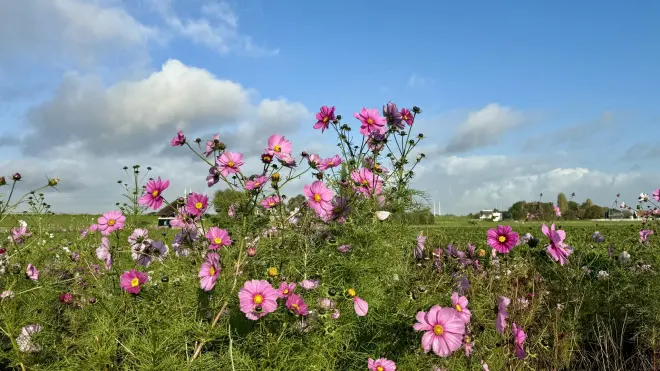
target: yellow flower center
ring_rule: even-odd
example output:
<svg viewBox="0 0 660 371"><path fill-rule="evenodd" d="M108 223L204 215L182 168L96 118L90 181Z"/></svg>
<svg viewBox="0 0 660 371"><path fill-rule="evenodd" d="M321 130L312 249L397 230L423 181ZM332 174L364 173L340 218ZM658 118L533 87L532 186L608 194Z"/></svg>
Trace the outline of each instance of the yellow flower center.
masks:
<svg viewBox="0 0 660 371"><path fill-rule="evenodd" d="M280 151L281 153L281 147L279 145L275 145L273 148L274 151L279 153Z"/></svg>
<svg viewBox="0 0 660 371"><path fill-rule="evenodd" d="M498 239L499 242L502 243L506 242L507 239L506 236L499 236Z"/></svg>
<svg viewBox="0 0 660 371"><path fill-rule="evenodd" d="M215 275L216 272L214 267L210 267L209 272L209 273L211 276Z"/></svg>
<svg viewBox="0 0 660 371"><path fill-rule="evenodd" d="M219 237L215 237L217 238L214 238L213 242L218 245L222 244L222 239Z"/></svg>
<svg viewBox="0 0 660 371"><path fill-rule="evenodd" d="M484 249L480 249L478 250L478 254L480 257L484 257L486 255L486 251Z"/></svg>
<svg viewBox="0 0 660 371"><path fill-rule="evenodd" d="M272 201L271 201L267 204L269 204L269 206L272 206L270 207L275 206L275 203Z"/></svg>
<svg viewBox="0 0 660 371"><path fill-rule="evenodd" d="M254 304L261 304L263 301L263 296L259 294L258 294L253 297Z"/></svg>
<svg viewBox="0 0 660 371"><path fill-rule="evenodd" d="M347 290L347 294L352 297L355 297L357 294L355 290L356 289L350 288Z"/></svg>
<svg viewBox="0 0 660 371"><path fill-rule="evenodd" d="M314 194L314 197L313 197L316 202L320 202L321 201L321 197L320 194Z"/></svg>
<svg viewBox="0 0 660 371"><path fill-rule="evenodd" d="M135 287L139 286L139 279L136 277L131 280L131 287Z"/></svg>
<svg viewBox="0 0 660 371"><path fill-rule="evenodd" d="M384 371L384 370L383 366L379 366L375 369L378 371Z"/></svg>
<svg viewBox="0 0 660 371"><path fill-rule="evenodd" d="M326 116L327 117L324 117L322 121L324 122L322 123L327 123L329 120L330 119Z"/></svg>
<svg viewBox="0 0 660 371"><path fill-rule="evenodd" d="M335 165L334 161L329 161L328 164L328 166L334 166Z"/></svg>
<svg viewBox="0 0 660 371"><path fill-rule="evenodd" d="M462 307L458 304L457 305L456 303L455 308L457 312L462 312Z"/></svg>
<svg viewBox="0 0 660 371"><path fill-rule="evenodd" d="M228 161L227 165L230 167L234 167L235 165L236 164L232 161Z"/></svg>
<svg viewBox="0 0 660 371"><path fill-rule="evenodd" d="M203 208L203 203L199 202L198 202L195 204L195 208L199 210Z"/></svg>
<svg viewBox="0 0 660 371"><path fill-rule="evenodd" d="M367 122L369 125L373 125L374 123L373 119L369 118L367 121Z"/></svg>
<svg viewBox="0 0 660 371"><path fill-rule="evenodd" d="M283 294L289 294L289 292L290 292L288 288L283 290Z"/></svg>
<svg viewBox="0 0 660 371"><path fill-rule="evenodd" d="M158 190L154 190L152 193L153 198L154 197L157 197L159 195L159 191Z"/></svg>
<svg viewBox="0 0 660 371"><path fill-rule="evenodd" d="M292 308L295 310L299 310L299 306L296 304L292 304Z"/></svg>
<svg viewBox="0 0 660 371"><path fill-rule="evenodd" d="M109 219L111 220L108 220L107 224L110 226L114 226L116 223L117 222L113 219Z"/></svg>
<svg viewBox="0 0 660 371"><path fill-rule="evenodd" d="M256 181L254 183L254 187L259 187L260 186L260 182Z"/></svg>
<svg viewBox="0 0 660 371"><path fill-rule="evenodd" d="M403 117L403 120L408 120L408 115L403 115L402 119Z"/></svg>
<svg viewBox="0 0 660 371"><path fill-rule="evenodd" d="M444 331L444 328L440 325L438 324L433 327L433 333L438 336L439 336L443 335Z"/></svg>
<svg viewBox="0 0 660 371"><path fill-rule="evenodd" d="M361 186L368 186L369 183L368 180L362 180L361 184L363 185Z"/></svg>

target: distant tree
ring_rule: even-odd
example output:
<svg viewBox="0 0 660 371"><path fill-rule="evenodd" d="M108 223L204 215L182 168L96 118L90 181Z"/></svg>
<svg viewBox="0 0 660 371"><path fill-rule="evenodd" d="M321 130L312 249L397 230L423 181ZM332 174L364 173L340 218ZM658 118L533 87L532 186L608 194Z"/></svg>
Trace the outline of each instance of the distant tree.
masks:
<svg viewBox="0 0 660 371"><path fill-rule="evenodd" d="M569 201L568 204L568 210L573 210L571 211L577 212L579 210L579 206L577 202L573 201Z"/></svg>
<svg viewBox="0 0 660 371"><path fill-rule="evenodd" d="M527 214L526 208L527 204L525 201L519 201L515 203L508 210L511 217L512 218L516 220L520 220L525 219L525 218Z"/></svg>
<svg viewBox="0 0 660 371"><path fill-rule="evenodd" d="M236 191L229 189L223 190L217 190L213 198L213 205L216 212L221 215L226 215L230 205L243 202L247 200L247 196L245 192Z"/></svg>
<svg viewBox="0 0 660 371"><path fill-rule="evenodd" d="M590 206L584 210L583 218L586 219L599 219L604 217L604 211L602 207L595 205L591 205L593 206Z"/></svg>
<svg viewBox="0 0 660 371"><path fill-rule="evenodd" d="M590 207L594 205L592 200L589 198L587 198L583 205L586 208Z"/></svg>
<svg viewBox="0 0 660 371"><path fill-rule="evenodd" d="M287 203L287 205L290 210L294 210L296 208L301 208L305 201L306 201L306 197L304 195L300 194L289 199Z"/></svg>
<svg viewBox="0 0 660 371"><path fill-rule="evenodd" d="M502 219L511 219L511 213L508 211L503 211L502 214Z"/></svg>
<svg viewBox="0 0 660 371"><path fill-rule="evenodd" d="M567 211L568 211L568 201L565 194L563 193L559 193L557 197L557 205L563 213Z"/></svg>

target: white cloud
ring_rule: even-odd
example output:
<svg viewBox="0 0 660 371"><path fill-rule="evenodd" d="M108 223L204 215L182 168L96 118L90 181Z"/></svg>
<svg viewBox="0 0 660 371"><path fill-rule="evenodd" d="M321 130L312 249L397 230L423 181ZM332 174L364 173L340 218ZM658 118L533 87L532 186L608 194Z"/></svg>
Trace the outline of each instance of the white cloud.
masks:
<svg viewBox="0 0 660 371"><path fill-rule="evenodd" d="M421 87L427 84L427 80L425 78L421 77L416 74L412 74L408 80L408 86L412 88L417 87Z"/></svg>

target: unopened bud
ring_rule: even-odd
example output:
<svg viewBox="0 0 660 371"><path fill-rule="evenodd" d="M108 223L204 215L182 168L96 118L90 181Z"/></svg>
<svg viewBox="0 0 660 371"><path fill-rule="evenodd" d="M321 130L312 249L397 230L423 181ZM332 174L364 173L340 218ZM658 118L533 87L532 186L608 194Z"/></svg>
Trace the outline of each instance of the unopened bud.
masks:
<svg viewBox="0 0 660 371"><path fill-rule="evenodd" d="M273 173L271 177L271 180L274 182L279 182L280 180L280 174L278 173Z"/></svg>
<svg viewBox="0 0 660 371"><path fill-rule="evenodd" d="M16 173L12 175L12 179L15 181L20 181L22 177L20 173Z"/></svg>
<svg viewBox="0 0 660 371"><path fill-rule="evenodd" d="M0 176L0 186L2 186L6 185L6 180L4 176Z"/></svg>
<svg viewBox="0 0 660 371"><path fill-rule="evenodd" d="M52 187L54 187L59 183L60 179L58 178L53 178L48 180L48 185Z"/></svg>

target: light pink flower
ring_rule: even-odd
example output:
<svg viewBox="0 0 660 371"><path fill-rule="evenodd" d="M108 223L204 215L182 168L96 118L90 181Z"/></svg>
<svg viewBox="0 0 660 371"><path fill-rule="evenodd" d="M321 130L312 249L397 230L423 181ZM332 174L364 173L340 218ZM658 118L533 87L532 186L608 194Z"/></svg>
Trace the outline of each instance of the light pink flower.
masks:
<svg viewBox="0 0 660 371"><path fill-rule="evenodd" d="M310 208L311 208L316 212L319 217L324 217L333 211L333 207L331 202L334 196L333 190L328 189L322 181L317 180L310 185L305 185L303 192L308 199Z"/></svg>
<svg viewBox="0 0 660 371"><path fill-rule="evenodd" d="M443 357L447 357L461 347L464 333L465 334L465 322L458 317L454 308L443 308L435 304L428 312L421 311L417 313L416 318L417 322L412 327L417 331L424 331L421 342L424 352L427 353L432 349L436 355Z"/></svg>
<svg viewBox="0 0 660 371"><path fill-rule="evenodd" d="M469 357L471 354L473 350L473 344L471 339L469 335L466 334L463 341L463 345L465 350L466 357Z"/></svg>
<svg viewBox="0 0 660 371"><path fill-rule="evenodd" d="M319 281L317 280L310 280L306 279L299 283L305 290L312 290L318 287L319 283Z"/></svg>
<svg viewBox="0 0 660 371"><path fill-rule="evenodd" d="M157 181L152 179L147 182L146 189L146 193L139 199L139 203L146 206L150 207L155 210L157 210L162 206L163 202L162 192L169 187L170 183L169 180L162 181L159 176Z"/></svg>
<svg viewBox="0 0 660 371"><path fill-rule="evenodd" d="M306 304L300 296L296 294L292 294L288 296L285 304L288 309L294 312L295 315L306 316L308 313L308 309Z"/></svg>
<svg viewBox="0 0 660 371"><path fill-rule="evenodd" d="M650 236L654 234L654 232L655 231L651 230L644 229L639 232L639 239L640 243L647 243Z"/></svg>
<svg viewBox="0 0 660 371"><path fill-rule="evenodd" d="M368 358L368 370L373 371L396 371L396 364L392 361L385 358L380 358L376 360L372 359L373 358Z"/></svg>
<svg viewBox="0 0 660 371"><path fill-rule="evenodd" d="M515 354L517 358L523 360L526 356L526 352L524 348L524 342L526 339L526 335L522 328L517 327L515 321L512 325L512 329L514 340Z"/></svg>
<svg viewBox="0 0 660 371"><path fill-rule="evenodd" d="M243 158L243 154L239 153L231 152L225 152L217 157L216 162L220 171L221 175L226 178L230 174L240 173L240 166L244 165Z"/></svg>
<svg viewBox="0 0 660 371"><path fill-rule="evenodd" d="M660 202L660 188L656 189L653 193L652 196L656 201Z"/></svg>
<svg viewBox="0 0 660 371"><path fill-rule="evenodd" d="M362 168L354 171L350 175L355 185L356 190L368 197L372 195L379 195L382 191L382 180L375 174L366 168Z"/></svg>
<svg viewBox="0 0 660 371"><path fill-rule="evenodd" d="M137 271L134 268L129 271L125 271L121 276L120 281L120 287L129 293L134 294L139 294L142 285L147 282L148 278L147 274L143 272Z"/></svg>
<svg viewBox="0 0 660 371"><path fill-rule="evenodd" d="M470 322L471 314L471 310L467 309L468 303L468 299L464 296L459 296L459 293L454 292L451 297L452 302L455 309L457 313L457 316L467 324Z"/></svg>
<svg viewBox="0 0 660 371"><path fill-rule="evenodd" d="M319 155L317 154L310 154L308 158L308 162L310 166L311 167L315 169L319 169L320 171L320 167L323 161Z"/></svg>
<svg viewBox="0 0 660 371"><path fill-rule="evenodd" d="M196 218L204 214L208 206L208 196L202 194L194 193L194 192L188 196L186 201L186 205L185 209L190 215Z"/></svg>
<svg viewBox="0 0 660 371"><path fill-rule="evenodd" d="M542 231L549 239L551 243L547 246L547 250L551 257L561 265L568 263L568 257L572 254L572 249L563 243L566 236L564 230L556 230L553 223L549 229L544 223L542 226Z"/></svg>
<svg viewBox="0 0 660 371"><path fill-rule="evenodd" d="M126 218L121 211L110 211L105 213L100 217L98 219L98 230L101 230L102 235L106 236L117 230L120 230L124 228Z"/></svg>
<svg viewBox="0 0 660 371"><path fill-rule="evenodd" d="M247 180L245 184L245 190L251 191L252 190L256 190L262 188L268 181L268 177L262 175L257 177L253 180Z"/></svg>
<svg viewBox="0 0 660 371"><path fill-rule="evenodd" d="M104 261L106 270L108 271L111 269L113 262L110 250L110 242L108 238L102 236L101 243L96 250L96 254L97 258Z"/></svg>
<svg viewBox="0 0 660 371"><path fill-rule="evenodd" d="M369 136L373 132L380 134L384 134L386 131L386 125L387 121L385 117L380 116L378 109L370 109L362 108L360 112L354 114L354 117L358 119L361 122L360 133L365 136Z"/></svg>
<svg viewBox="0 0 660 371"><path fill-rule="evenodd" d="M278 295L276 290L265 280L251 280L245 282L243 288L239 291L238 295L240 303L240 308L249 320L256 320L264 316L269 313L274 312L277 308L277 299Z"/></svg>
<svg viewBox="0 0 660 371"><path fill-rule="evenodd" d="M209 249L216 249L221 248L224 246L229 246L232 242L227 230L216 227L210 227L207 232L205 236L209 240L210 244Z"/></svg>
<svg viewBox="0 0 660 371"><path fill-rule="evenodd" d="M323 160L318 168L319 170L323 171L339 166L343 161L339 155L334 155L334 156L327 158Z"/></svg>
<svg viewBox="0 0 660 371"><path fill-rule="evenodd" d="M11 229L11 234L10 239L15 243L18 245L22 244L25 240L25 237L31 236L33 232L29 232L27 229L27 225L22 223L19 227L15 227Z"/></svg>
<svg viewBox="0 0 660 371"><path fill-rule="evenodd" d="M286 140L284 136L280 136L279 134L274 134L269 137L268 142L268 148L264 150L272 156L274 156L280 159L284 159L291 156L292 149L292 145L290 141Z"/></svg>
<svg viewBox="0 0 660 371"><path fill-rule="evenodd" d="M555 205L553 205L554 210L555 214L557 217L561 217L561 211L559 207Z"/></svg>
<svg viewBox="0 0 660 371"><path fill-rule="evenodd" d="M32 280L35 281L37 281L39 277L39 272L35 266L33 264L29 263L27 266L26 273L27 277Z"/></svg>
<svg viewBox="0 0 660 371"><path fill-rule="evenodd" d="M320 112L316 113L316 117L317 121L313 128L316 129L321 129L322 133L329 127L330 122L335 121L335 107L322 106L320 109Z"/></svg>
<svg viewBox="0 0 660 371"><path fill-rule="evenodd" d="M278 297L281 298L286 298L293 293L296 287L296 283L291 283L287 284L286 282L282 282L278 290Z"/></svg>
<svg viewBox="0 0 660 371"><path fill-rule="evenodd" d="M220 139L219 138L219 134L214 134L211 140L206 141L206 149L204 153L206 157L208 157L215 153L216 146L215 141Z"/></svg>
<svg viewBox="0 0 660 371"><path fill-rule="evenodd" d="M275 207L281 203L279 196L273 195L264 199L260 202L261 206L265 208L265 209L269 209Z"/></svg>
<svg viewBox="0 0 660 371"><path fill-rule="evenodd" d="M507 325L506 320L508 317L507 307L512 301L508 298L503 296L499 296L498 301L498 312L496 318L496 330L501 334L503 334L505 329Z"/></svg>
<svg viewBox="0 0 660 371"><path fill-rule="evenodd" d="M204 263L201 264L200 271L197 278L200 278L200 286L202 290L207 291L212 290L215 285L217 279L221 270L219 263L220 258L217 253L207 253Z"/></svg>
<svg viewBox="0 0 660 371"><path fill-rule="evenodd" d="M352 297L353 300L355 313L359 316L366 316L368 313L369 306L367 301L357 296Z"/></svg>
<svg viewBox="0 0 660 371"><path fill-rule="evenodd" d="M171 140L171 146L182 146L185 144L186 140L186 138L182 131L178 131L177 135Z"/></svg>

